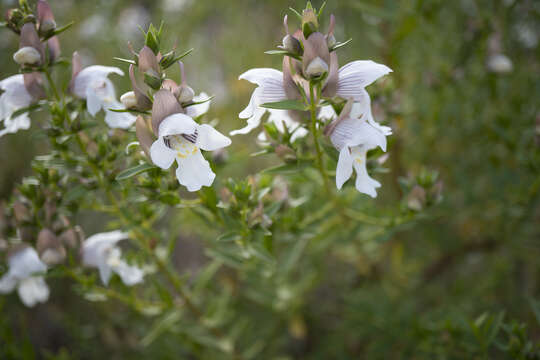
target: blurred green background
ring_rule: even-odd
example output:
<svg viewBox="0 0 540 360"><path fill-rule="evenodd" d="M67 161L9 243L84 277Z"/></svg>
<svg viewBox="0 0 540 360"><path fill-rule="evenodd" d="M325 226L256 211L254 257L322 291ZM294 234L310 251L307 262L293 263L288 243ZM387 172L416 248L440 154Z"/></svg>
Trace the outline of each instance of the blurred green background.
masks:
<svg viewBox="0 0 540 360"><path fill-rule="evenodd" d="M353 43L338 52L341 65L356 59L370 59L387 65L395 71L381 85L371 85L375 119L394 128L386 174L376 174L383 184L376 201L360 196L358 201L381 209L401 201L406 207L409 195L399 187L400 178L417 175L425 169L437 170L444 186L442 203L427 210L426 220L401 228L386 236L384 245L371 254L378 266L367 266L346 243L339 246L341 263L328 267L322 286L308 295L304 320L285 325L279 341L267 337L271 351L259 358L338 359L487 359L474 329L504 312L505 327L527 325L527 340L536 345L540 339L539 311L535 301L540 300L540 67L540 1L525 0L422 0L380 1L329 0L325 14L335 13L337 40L353 39ZM59 25L74 20L75 26L60 37L64 57L78 49L87 63L127 67L112 57L129 57L128 40L138 49L143 40L137 27L164 21L166 45L178 44L179 50L196 49L185 61L189 84L198 92L202 90L215 96L209 115L220 119L220 130L227 132L245 125L236 115L247 105L253 86L237 79L242 72L255 67L280 67L281 58L263 54L280 43L283 33L281 22L288 7L304 8L304 1L252 1L163 0L147 1L98 0L94 1L50 0ZM44 357L92 359L107 354L105 358L184 358L181 352L174 354L175 338L166 338L142 350L136 338L145 328L128 328L133 319L144 325L144 318L101 304L88 304L68 288L55 287L50 303L30 310L19 304L15 295L0 298L0 346L14 347L22 358ZM36 120L31 130L0 138L0 199L7 199L17 182L30 173L30 159L44 150L34 138L40 123ZM257 149L253 135L234 137L230 163L224 173L239 179L266 166L248 155ZM1 79L18 71L11 57L18 46L16 36L5 29L0 37ZM119 95L130 88L127 77L114 79ZM503 54L511 63L511 68L498 68L496 61ZM495 350L489 358L512 358ZM2 0L2 13L14 3Z"/></svg>

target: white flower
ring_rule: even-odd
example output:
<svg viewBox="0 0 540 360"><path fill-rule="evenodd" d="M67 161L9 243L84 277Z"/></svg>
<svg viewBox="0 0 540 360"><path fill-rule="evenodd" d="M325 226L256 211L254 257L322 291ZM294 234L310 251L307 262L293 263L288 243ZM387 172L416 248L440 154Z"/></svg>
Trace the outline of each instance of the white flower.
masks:
<svg viewBox="0 0 540 360"><path fill-rule="evenodd" d="M158 139L152 144L150 152L153 163L163 169L169 169L176 158L178 165L176 173L179 183L187 187L190 192L197 191L203 186L211 186L215 178L215 174L211 169L209 163L204 158L200 150L213 151L231 145L231 140L207 124L199 125L188 115L177 113L167 117L159 124Z"/></svg>
<svg viewBox="0 0 540 360"><path fill-rule="evenodd" d="M261 119L267 110L270 114L269 121L274 122L279 131L283 131L283 124L288 127L289 132L295 131L291 140L292 141L307 134L307 130L301 126L298 122L291 118L287 110L266 109L259 106L266 103L282 101L288 99L285 91L282 72L271 68L258 68L249 70L241 75L239 79L248 81L259 86L253 92L249 105L238 115L241 119L247 119L247 126L238 130L231 131L229 135L246 134L260 125Z"/></svg>
<svg viewBox="0 0 540 360"><path fill-rule="evenodd" d="M513 64L512 62L506 55L502 54L494 54L488 59L487 66L490 71L497 73L508 73L512 71L513 69Z"/></svg>
<svg viewBox="0 0 540 360"><path fill-rule="evenodd" d="M84 241L82 250L83 258L83 262L86 266L98 268L102 282L107 286L113 272L119 275L124 284L130 286L142 282L144 274L140 268L135 266L131 266L124 261L121 257L121 249L116 246L117 242L128 238L128 234L120 231L112 231L114 232L99 233L92 236Z"/></svg>
<svg viewBox="0 0 540 360"><path fill-rule="evenodd" d="M107 78L109 74L114 73L123 76L124 74L120 68L95 65L85 68L75 75L73 83L73 93L80 98L86 99L88 112L93 116L102 109L105 111L105 122L112 128L128 128L135 122L136 117L126 112L115 112L108 109L120 110L125 108L116 98L116 94L112 82Z"/></svg>
<svg viewBox="0 0 540 360"><path fill-rule="evenodd" d="M9 293L17 287L18 293L21 300L27 307L32 307L39 302L43 303L47 301L49 296L49 289L43 278L42 274L46 272L47 266L40 260L36 251L30 247L26 247L11 255L8 260L9 268L8 272L0 279L0 293Z"/></svg>
<svg viewBox="0 0 540 360"><path fill-rule="evenodd" d="M41 59L41 55L38 50L30 46L26 46L21 48L12 56L15 62L20 65L33 64L34 64L38 63Z"/></svg>
<svg viewBox="0 0 540 360"><path fill-rule="evenodd" d="M24 78L22 74L12 76L0 81L0 89L4 91L0 96L0 121L4 121L4 129L0 129L0 136L9 133L14 133L22 129L28 129L30 126L30 119L27 112L16 117L12 118L13 113L20 109L24 108L30 105L33 99L24 84Z"/></svg>
<svg viewBox="0 0 540 360"><path fill-rule="evenodd" d="M368 174L366 166L366 155L369 150L379 147L386 152L386 136L391 135L391 129L385 126L381 126L372 119L369 101L369 96L362 102L354 102L350 101L343 110L342 114L339 119L330 124L328 134L333 144L340 152L336 172L336 185L338 189L341 189L344 183L352 176L353 167L357 174L356 182L355 186L358 191L373 197L377 196L376 189L382 185L379 182L371 178Z"/></svg>

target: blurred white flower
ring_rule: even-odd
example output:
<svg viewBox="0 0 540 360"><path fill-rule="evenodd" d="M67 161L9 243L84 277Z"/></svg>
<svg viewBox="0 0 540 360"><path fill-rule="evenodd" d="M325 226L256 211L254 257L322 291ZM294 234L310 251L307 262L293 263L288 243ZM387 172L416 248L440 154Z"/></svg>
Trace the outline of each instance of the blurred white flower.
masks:
<svg viewBox="0 0 540 360"><path fill-rule="evenodd" d="M42 275L47 270L47 266L40 260L36 251L30 247L26 247L12 254L8 259L9 270L0 280L0 293L10 293L16 288L22 302L28 307L32 307L39 302L43 303L47 301L49 297L49 289Z"/></svg>
<svg viewBox="0 0 540 360"><path fill-rule="evenodd" d="M95 65L84 68L80 71L75 73L72 80L72 91L77 97L86 99L88 112L93 116L101 110L105 110L105 122L112 128L128 128L135 122L136 117L127 112L118 112L112 111L109 109L119 110L126 109L116 98L115 88L112 83L108 78L109 74L114 73L123 76L124 74L120 68Z"/></svg>
<svg viewBox="0 0 540 360"><path fill-rule="evenodd" d="M366 95L362 101L353 102L351 98L342 111L339 118L330 123L325 132L329 136L331 141L335 147L340 153L336 171L336 185L338 189L341 189L344 183L352 176L353 167L357 174L355 186L358 191L366 194L372 197L376 197L377 193L376 189L382 185L379 182L371 178L368 174L366 166L366 155L369 150L379 147L385 152L387 143L386 137L392 133L391 128L379 125L372 119L369 97Z"/></svg>
<svg viewBox="0 0 540 360"><path fill-rule="evenodd" d="M513 69L513 64L511 60L507 56L503 54L494 54L489 57L487 64L488 70L497 73L510 73Z"/></svg>
<svg viewBox="0 0 540 360"><path fill-rule="evenodd" d="M95 234L84 241L82 251L84 265L92 267L98 268L100 277L104 285L108 285L111 276L113 272L119 275L124 284L130 286L142 282L144 274L140 268L135 266L131 266L121 258L121 249L115 245L120 241L128 238L128 234L121 231L108 232Z"/></svg>
<svg viewBox="0 0 540 360"><path fill-rule="evenodd" d="M0 137L8 133L14 133L22 129L28 129L30 126L30 119L27 112L12 118L12 116L15 112L28 106L32 103L33 98L27 90L24 84L24 78L22 74L12 76L0 81L0 88L3 92L0 96L0 122L4 121L4 128L0 130Z"/></svg>
<svg viewBox="0 0 540 360"><path fill-rule="evenodd" d="M79 29L79 34L84 38L91 38L103 32L107 25L106 20L101 14L95 14L89 17L88 17L80 24Z"/></svg>
<svg viewBox="0 0 540 360"><path fill-rule="evenodd" d="M192 1L193 0L163 0L162 3L163 10L166 12L179 12L186 8L187 6L191 5Z"/></svg>
<svg viewBox="0 0 540 360"><path fill-rule="evenodd" d="M220 149L230 145L232 141L208 124L198 125L189 115L178 113L167 117L159 124L158 139L152 144L150 152L153 163L163 169L169 169L175 160L179 163L176 173L179 183L187 187L188 191L197 191L203 186L211 186L215 178L215 173L212 171L208 162L202 155L201 150L212 151Z"/></svg>
<svg viewBox="0 0 540 360"><path fill-rule="evenodd" d="M130 36L139 31L140 28L146 28L150 21L151 20L150 15L144 7L139 5L135 5L125 9L121 11L118 20L118 29L124 38Z"/></svg>

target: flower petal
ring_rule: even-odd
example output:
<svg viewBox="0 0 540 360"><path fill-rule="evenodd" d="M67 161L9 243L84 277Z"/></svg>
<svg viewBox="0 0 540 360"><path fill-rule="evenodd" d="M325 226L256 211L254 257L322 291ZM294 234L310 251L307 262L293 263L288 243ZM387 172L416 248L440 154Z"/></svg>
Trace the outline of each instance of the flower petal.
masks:
<svg viewBox="0 0 540 360"><path fill-rule="evenodd" d="M123 283L128 286L131 286L136 284L142 282L143 278L143 271L139 268L135 266L131 266L121 259L116 266L112 267L112 269L115 273L119 275Z"/></svg>
<svg viewBox="0 0 540 360"><path fill-rule="evenodd" d="M267 110L263 108L257 108L253 114L247 121L247 125L243 128L236 130L231 131L229 134L232 136L239 134L246 134L260 125L261 119L264 114Z"/></svg>
<svg viewBox="0 0 540 360"><path fill-rule="evenodd" d="M186 108L186 111L187 115L193 117L191 118L196 118L207 113L210 107L210 105L211 101L209 100L201 104L193 105L190 106ZM209 97L205 92L201 92L201 93L193 98L193 102L198 102L203 101L209 99Z"/></svg>
<svg viewBox="0 0 540 360"><path fill-rule="evenodd" d="M194 154L186 157L177 159L179 166L176 173L179 183L187 187L188 191L194 192L199 190L203 186L211 186L215 178L215 174L211 169L209 163L204 158L198 149Z"/></svg>
<svg viewBox="0 0 540 360"><path fill-rule="evenodd" d="M49 289L43 278L44 277L34 277L32 278L28 278L22 281L21 282L18 287L18 293L21 300L27 307L32 307L39 302L46 302L49 297Z"/></svg>
<svg viewBox="0 0 540 360"><path fill-rule="evenodd" d="M347 64L339 70L339 78L337 91L337 95L345 99L352 98L358 101L364 95L360 93L364 88L372 83L379 78L391 72L391 69L384 65L376 63L370 60L363 61L355 61Z"/></svg>
<svg viewBox="0 0 540 360"><path fill-rule="evenodd" d="M17 284L17 279L12 275L7 272L0 280L0 293L5 294L12 292L15 287Z"/></svg>
<svg viewBox="0 0 540 360"><path fill-rule="evenodd" d="M350 151L348 147L343 147L340 152L337 166L336 171L336 185L338 189L341 189L344 183L352 176L353 166L353 159L351 155Z"/></svg>
<svg viewBox="0 0 540 360"><path fill-rule="evenodd" d="M161 137L153 143L150 149L150 155L153 163L162 169L166 169L170 168L175 159L176 155L175 151L168 147L165 143L163 137Z"/></svg>
<svg viewBox="0 0 540 360"><path fill-rule="evenodd" d="M194 134L198 126L196 122L189 116L181 113L176 113L165 118L160 124L158 134L159 132L159 137L163 137L172 135L189 134Z"/></svg>
<svg viewBox="0 0 540 360"><path fill-rule="evenodd" d="M222 134L211 126L207 124L202 124L197 129L198 135L197 137L196 146L204 150L208 151L212 151L229 146L231 144L231 140L227 137Z"/></svg>
<svg viewBox="0 0 540 360"><path fill-rule="evenodd" d="M126 129L130 128L136 120L135 116L127 112L115 112L108 109L115 109L117 110L124 109L123 105L119 101L114 101L113 103L106 105L105 114L105 121L109 127L113 128L117 128Z"/></svg>
<svg viewBox="0 0 540 360"><path fill-rule="evenodd" d="M87 87L91 85L94 81L98 80L102 80L106 79L109 74L114 73L123 76L124 72L120 69L116 67L111 67L96 65L90 66L83 69L77 74L74 80L73 93L80 98L85 98L86 92Z"/></svg>
<svg viewBox="0 0 540 360"><path fill-rule="evenodd" d="M353 165L356 171L357 175L355 185L356 189L360 192L368 195L373 198L377 197L377 193L376 189L382 185L378 182L370 177L367 171L366 164L366 157L367 149L360 147L356 147L351 149L352 153L352 157L354 158Z"/></svg>
<svg viewBox="0 0 540 360"><path fill-rule="evenodd" d="M82 254L83 256L83 264L89 266L97 267L100 263L100 259L103 258L103 251L114 246L118 242L128 238L128 234L124 232L117 230L118 231L107 232L95 234L86 239L83 244Z"/></svg>

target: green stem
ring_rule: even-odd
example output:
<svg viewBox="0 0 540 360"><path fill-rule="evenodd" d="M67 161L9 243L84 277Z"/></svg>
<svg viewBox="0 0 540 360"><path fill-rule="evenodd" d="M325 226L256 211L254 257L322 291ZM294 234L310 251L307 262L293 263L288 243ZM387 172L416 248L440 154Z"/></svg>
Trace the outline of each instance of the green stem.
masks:
<svg viewBox="0 0 540 360"><path fill-rule="evenodd" d="M59 93L53 80L52 79L51 73L49 72L49 68L45 68L43 72L44 72L47 79L50 87L56 100L59 101L61 100Z"/></svg>
<svg viewBox="0 0 540 360"><path fill-rule="evenodd" d="M311 132L313 137L316 153L316 157L317 167L323 179L324 185L326 190L329 195L333 197L333 194L328 180L328 176L325 170L322 152L319 142L319 136L317 126L317 104L318 98L316 99L314 91L313 83L310 82L310 105L311 127Z"/></svg>

